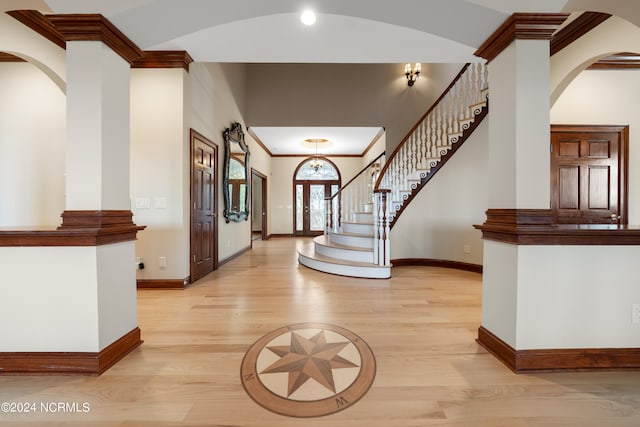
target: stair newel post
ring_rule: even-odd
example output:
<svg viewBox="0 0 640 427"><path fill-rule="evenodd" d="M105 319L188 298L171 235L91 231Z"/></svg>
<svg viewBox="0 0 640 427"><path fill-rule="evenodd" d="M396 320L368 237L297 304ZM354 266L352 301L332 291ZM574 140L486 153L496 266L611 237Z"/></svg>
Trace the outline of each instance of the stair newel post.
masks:
<svg viewBox="0 0 640 427"><path fill-rule="evenodd" d="M379 266L379 247L380 249L379 240L379 219L380 193L378 190L374 190L373 199L373 215L372 213L373 221L373 234L374 232L373 241L373 250L374 254L373 263Z"/></svg>
<svg viewBox="0 0 640 427"><path fill-rule="evenodd" d="M390 228L391 224L390 207L389 193L385 192L383 196L384 204L384 230L385 228L384 241L385 253L384 262L384 266L390 266Z"/></svg>
<svg viewBox="0 0 640 427"><path fill-rule="evenodd" d="M374 259L376 264L384 266L390 265L390 205L389 196L392 190L386 189L377 189L375 193L374 236Z"/></svg>
<svg viewBox="0 0 640 427"><path fill-rule="evenodd" d="M332 202L332 206L331 206L333 214L333 231L337 233L341 231L341 218L342 214L341 210L342 202L341 204L342 199L342 195L341 193L333 198Z"/></svg>

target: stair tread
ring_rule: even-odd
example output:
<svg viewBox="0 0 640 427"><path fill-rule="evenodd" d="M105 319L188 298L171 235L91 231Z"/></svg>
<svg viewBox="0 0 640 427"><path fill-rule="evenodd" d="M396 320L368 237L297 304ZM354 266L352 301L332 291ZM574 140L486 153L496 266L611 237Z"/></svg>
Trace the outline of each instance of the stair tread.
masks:
<svg viewBox="0 0 640 427"><path fill-rule="evenodd" d="M342 244L330 241L327 235L316 236L313 240L317 243L317 244L338 249L342 249L361 252L373 252L373 248L366 248L347 245Z"/></svg>
<svg viewBox="0 0 640 427"><path fill-rule="evenodd" d="M391 266L381 266L376 264L363 262L350 261L331 257L316 253L313 245L306 245L298 249L299 254L312 259L333 264L350 266L372 268L387 268Z"/></svg>

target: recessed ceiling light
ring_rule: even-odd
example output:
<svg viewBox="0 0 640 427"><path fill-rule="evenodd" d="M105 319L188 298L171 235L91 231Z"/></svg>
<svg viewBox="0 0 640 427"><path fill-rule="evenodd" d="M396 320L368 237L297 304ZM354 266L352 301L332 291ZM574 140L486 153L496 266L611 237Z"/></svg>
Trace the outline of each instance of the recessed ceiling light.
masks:
<svg viewBox="0 0 640 427"><path fill-rule="evenodd" d="M302 14L300 18L303 24L309 26L313 25L316 21L316 16L314 12L310 10L305 10Z"/></svg>

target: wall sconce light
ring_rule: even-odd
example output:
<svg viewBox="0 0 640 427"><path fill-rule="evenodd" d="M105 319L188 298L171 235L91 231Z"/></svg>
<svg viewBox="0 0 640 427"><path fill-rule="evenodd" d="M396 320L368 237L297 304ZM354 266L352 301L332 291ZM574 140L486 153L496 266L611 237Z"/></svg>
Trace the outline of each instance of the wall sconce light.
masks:
<svg viewBox="0 0 640 427"><path fill-rule="evenodd" d="M420 63L416 63L413 69L409 63L408 62L405 66L405 75L407 79L408 86L413 86L419 75L421 71L421 65Z"/></svg>

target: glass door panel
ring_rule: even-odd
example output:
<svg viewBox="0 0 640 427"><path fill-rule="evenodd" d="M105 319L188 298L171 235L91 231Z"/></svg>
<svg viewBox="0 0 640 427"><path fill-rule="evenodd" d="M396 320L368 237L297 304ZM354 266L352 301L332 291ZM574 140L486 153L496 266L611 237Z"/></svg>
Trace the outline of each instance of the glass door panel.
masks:
<svg viewBox="0 0 640 427"><path fill-rule="evenodd" d="M310 226L310 231L323 231L325 223L325 184L320 185L312 184L310 187L310 198L309 202Z"/></svg>
<svg viewBox="0 0 640 427"><path fill-rule="evenodd" d="M300 233L304 231L304 227L303 208L304 204L303 200L303 185L298 183L295 187L296 195L296 226L295 231Z"/></svg>

